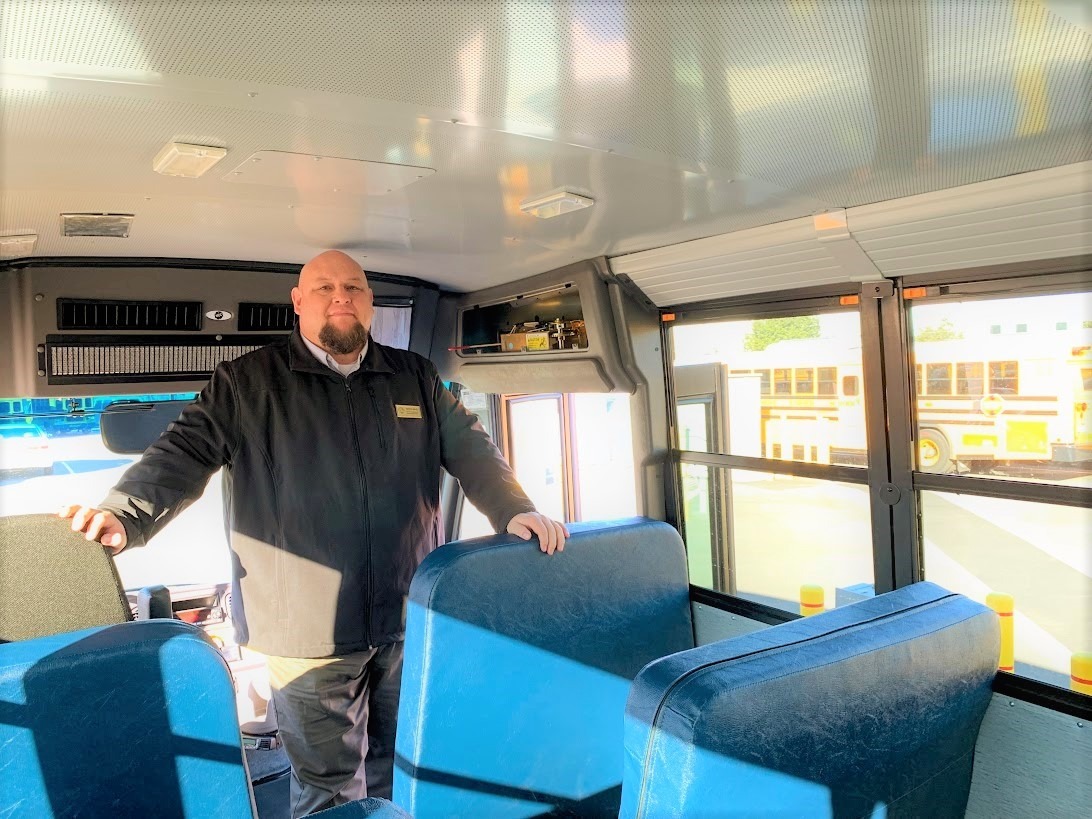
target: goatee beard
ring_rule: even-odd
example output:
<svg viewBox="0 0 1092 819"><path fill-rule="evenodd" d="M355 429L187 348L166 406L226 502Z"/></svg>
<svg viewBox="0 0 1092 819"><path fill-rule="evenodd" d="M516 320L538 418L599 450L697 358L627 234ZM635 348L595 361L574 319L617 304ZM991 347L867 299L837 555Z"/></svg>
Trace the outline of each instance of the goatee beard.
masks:
<svg viewBox="0 0 1092 819"><path fill-rule="evenodd" d="M344 331L339 331L329 322L323 325L319 334L319 340L323 347L335 355L347 355L362 350L368 340L368 331L358 320L352 327Z"/></svg>

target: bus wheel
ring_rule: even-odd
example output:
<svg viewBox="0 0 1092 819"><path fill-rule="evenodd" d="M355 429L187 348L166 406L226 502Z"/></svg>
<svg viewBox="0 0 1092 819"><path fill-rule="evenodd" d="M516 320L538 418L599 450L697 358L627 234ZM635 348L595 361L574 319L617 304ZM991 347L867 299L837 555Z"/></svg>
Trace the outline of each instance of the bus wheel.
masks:
<svg viewBox="0 0 1092 819"><path fill-rule="evenodd" d="M945 436L937 430L931 429L922 429L919 434L918 449L918 467L921 472L936 474L945 474L951 471L952 466L950 446Z"/></svg>

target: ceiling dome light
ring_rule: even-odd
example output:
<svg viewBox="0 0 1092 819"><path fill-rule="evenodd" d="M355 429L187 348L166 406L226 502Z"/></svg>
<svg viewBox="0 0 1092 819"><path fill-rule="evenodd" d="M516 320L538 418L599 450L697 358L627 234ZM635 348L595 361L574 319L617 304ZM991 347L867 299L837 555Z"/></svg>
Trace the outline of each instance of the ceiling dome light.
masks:
<svg viewBox="0 0 1092 819"><path fill-rule="evenodd" d="M520 204L520 211L540 218L547 219L592 206L595 202L591 198L563 190L536 198L527 200Z"/></svg>

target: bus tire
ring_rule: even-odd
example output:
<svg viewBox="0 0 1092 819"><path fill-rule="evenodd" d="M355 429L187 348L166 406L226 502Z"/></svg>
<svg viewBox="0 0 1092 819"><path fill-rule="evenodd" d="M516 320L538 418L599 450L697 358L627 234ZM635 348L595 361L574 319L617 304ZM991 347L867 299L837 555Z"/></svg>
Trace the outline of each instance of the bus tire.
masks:
<svg viewBox="0 0 1092 819"><path fill-rule="evenodd" d="M918 441L918 467L920 472L934 474L945 474L951 471L953 464L951 457L951 447L945 436L939 430L928 428L920 429Z"/></svg>

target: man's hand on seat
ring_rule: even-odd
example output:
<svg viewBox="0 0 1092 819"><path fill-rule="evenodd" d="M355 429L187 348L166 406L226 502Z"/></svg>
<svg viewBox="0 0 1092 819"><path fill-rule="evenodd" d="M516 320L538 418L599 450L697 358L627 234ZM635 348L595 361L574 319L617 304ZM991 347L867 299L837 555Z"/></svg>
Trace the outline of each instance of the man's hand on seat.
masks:
<svg viewBox="0 0 1092 819"><path fill-rule="evenodd" d="M113 513L91 507L70 505L61 508L58 514L59 518L72 518L72 531L83 532L87 541L97 541L103 546L110 550L112 554L117 554L126 546L127 536L124 526Z"/></svg>
<svg viewBox="0 0 1092 819"><path fill-rule="evenodd" d="M529 512L516 515L509 522L506 528L507 532L528 541L533 536L537 536L540 542L540 550L550 555L564 550L565 539L569 536L569 532L563 524L537 512Z"/></svg>

